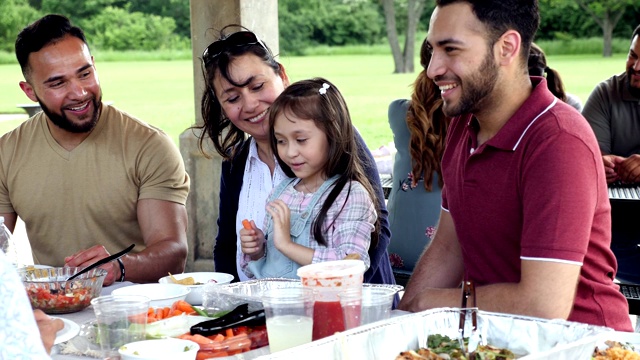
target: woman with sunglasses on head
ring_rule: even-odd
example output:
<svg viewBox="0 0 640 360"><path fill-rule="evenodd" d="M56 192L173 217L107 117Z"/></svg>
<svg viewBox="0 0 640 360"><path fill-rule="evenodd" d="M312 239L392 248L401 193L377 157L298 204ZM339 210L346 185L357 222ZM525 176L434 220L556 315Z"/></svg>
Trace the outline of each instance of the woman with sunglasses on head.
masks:
<svg viewBox="0 0 640 360"><path fill-rule="evenodd" d="M241 26L230 25L223 28L219 39L208 46L202 57L203 72L206 88L201 101L204 124L196 127L203 130L200 136L199 147L204 152L205 139L210 138L216 150L223 158L220 188L220 201L218 217L218 233L214 250L214 260L217 271L233 274L236 280L248 280L239 267L243 255L239 243L239 235L243 219L253 220L256 224L263 224L267 199L274 187L287 178L277 161L270 147L268 114L271 104L289 84L289 79L282 64L278 63L269 49L253 32L244 30L232 32ZM371 264L364 277L365 282L391 284L395 282L389 261L387 249L390 238L386 207L376 165L364 141L356 131L356 139L358 155L367 177L372 182L380 210L380 233L377 247L369 249Z"/></svg>

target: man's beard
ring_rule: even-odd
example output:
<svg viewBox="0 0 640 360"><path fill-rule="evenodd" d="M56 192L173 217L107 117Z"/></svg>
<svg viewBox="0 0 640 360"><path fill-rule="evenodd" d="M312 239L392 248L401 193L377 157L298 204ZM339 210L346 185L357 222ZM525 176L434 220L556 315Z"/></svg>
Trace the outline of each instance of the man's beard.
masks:
<svg viewBox="0 0 640 360"><path fill-rule="evenodd" d="M65 115L63 110L61 114L57 114L52 111L38 98L37 98L41 108L54 125L66 131L74 133L89 133L97 124L100 111L101 99L96 99L94 96L91 101L93 108L93 112L90 121L78 124L73 122Z"/></svg>
<svg viewBox="0 0 640 360"><path fill-rule="evenodd" d="M636 73L632 67L628 67L627 70L627 85L628 89L632 96L637 97L635 98L640 98L640 88L632 86L631 83L632 76Z"/></svg>
<svg viewBox="0 0 640 360"><path fill-rule="evenodd" d="M453 117L468 113L473 113L482 108L482 105L489 99L497 81L498 71L498 67L495 63L490 50L485 57L482 64L478 68L473 76L472 74L463 84L461 80L459 83L464 88L457 106L443 106L443 111L447 117Z"/></svg>

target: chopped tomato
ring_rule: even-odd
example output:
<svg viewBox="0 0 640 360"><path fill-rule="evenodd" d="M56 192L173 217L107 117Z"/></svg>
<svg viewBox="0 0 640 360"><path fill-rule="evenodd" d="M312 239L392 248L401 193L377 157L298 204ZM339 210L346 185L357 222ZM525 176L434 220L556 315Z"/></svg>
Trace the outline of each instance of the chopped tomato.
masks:
<svg viewBox="0 0 640 360"><path fill-rule="evenodd" d="M52 294L50 290L34 285L27 285L26 288L28 296L34 309L40 309L47 313L60 313L77 311L88 307L92 298L88 288L71 288L66 290L65 293L60 293Z"/></svg>

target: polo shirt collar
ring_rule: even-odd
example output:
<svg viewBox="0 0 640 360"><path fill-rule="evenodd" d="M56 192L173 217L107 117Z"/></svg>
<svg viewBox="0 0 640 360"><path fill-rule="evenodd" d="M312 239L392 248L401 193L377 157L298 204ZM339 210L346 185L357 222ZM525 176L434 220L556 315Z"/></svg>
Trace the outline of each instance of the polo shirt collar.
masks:
<svg viewBox="0 0 640 360"><path fill-rule="evenodd" d="M496 148L508 151L515 151L521 140L529 129L541 115L548 111L556 104L558 100L548 89L546 78L533 76L531 78L533 90L529 97L497 133L494 137L487 141L486 145Z"/></svg>

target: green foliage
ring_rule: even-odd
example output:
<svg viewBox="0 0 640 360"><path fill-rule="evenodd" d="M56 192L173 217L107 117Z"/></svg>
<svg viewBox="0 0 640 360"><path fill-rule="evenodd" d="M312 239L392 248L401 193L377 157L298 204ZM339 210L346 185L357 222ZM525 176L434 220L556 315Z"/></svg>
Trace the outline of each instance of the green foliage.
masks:
<svg viewBox="0 0 640 360"><path fill-rule="evenodd" d="M147 14L160 15L158 16L173 18L176 24L176 28L175 33L181 37L189 39L190 37L190 2L187 0L129 0L130 5L129 10L132 12L141 12Z"/></svg>
<svg viewBox="0 0 640 360"><path fill-rule="evenodd" d="M559 32L572 35L575 38L579 38L602 37L602 30L600 26L592 16L578 5L577 0L539 0L541 19L540 29L537 34L537 39L551 40L556 38L555 34ZM634 28L640 23L640 7L636 0L583 0L597 16L601 16L607 5L610 15L621 9L625 9L622 17L614 29L613 37L629 37Z"/></svg>
<svg viewBox="0 0 640 360"><path fill-rule="evenodd" d="M1 0L0 9L7 4L18 2L31 5L39 14L55 13L62 14L70 18L73 23L83 28L93 49L98 48L116 50L135 50L148 51L160 49L190 49L190 12L188 0L85 0L81 1L73 0ZM20 29L40 16L36 15L20 20ZM3 16L4 11L0 11L0 31L8 23ZM0 50L8 50L3 41L0 45ZM10 35L14 42L17 31ZM10 9L15 12L16 5L11 5Z"/></svg>
<svg viewBox="0 0 640 360"><path fill-rule="evenodd" d="M65 15L74 22L79 23L84 19L88 19L101 13L103 9L112 6L118 6L127 1L119 0L84 0L80 1L74 0L40 0L40 10L42 14L53 13Z"/></svg>
<svg viewBox="0 0 640 360"><path fill-rule="evenodd" d="M83 27L87 35L89 43L100 49L119 50L129 50L133 49L151 51L157 49L172 48L180 43L173 31L175 30L175 21L171 18L166 18L154 15L144 14L140 12L129 12L124 9L111 7L107 7L97 15L84 22Z"/></svg>
<svg viewBox="0 0 640 360"><path fill-rule="evenodd" d="M0 0L0 51L6 51L13 52L17 34L29 23L38 18L38 12L30 6L28 0Z"/></svg>
<svg viewBox="0 0 640 360"><path fill-rule="evenodd" d="M594 37L586 39L553 40L540 40L535 42L545 51L546 55L575 55L588 54L593 55L598 54L602 54L603 48L603 42L601 37ZM626 54L629 50L629 40L625 38L615 38L612 43L613 49L613 53L622 54Z"/></svg>
<svg viewBox="0 0 640 360"><path fill-rule="evenodd" d="M280 0L279 4L280 48L282 54L301 54L308 47L320 44L331 46L361 44L375 44L381 41L384 29L384 19L377 4L369 0Z"/></svg>

